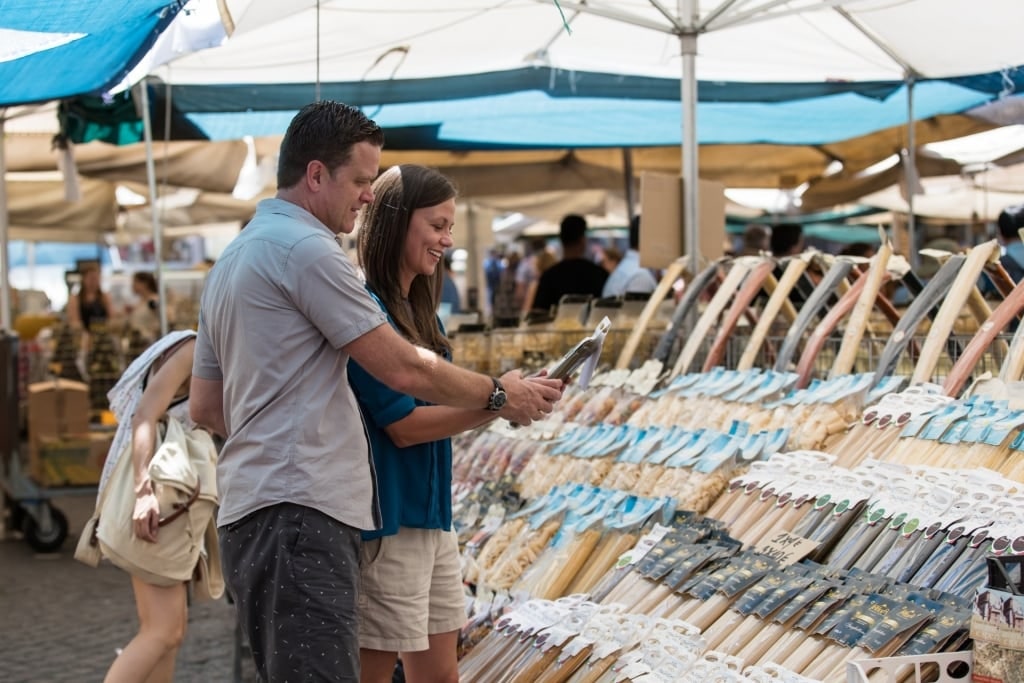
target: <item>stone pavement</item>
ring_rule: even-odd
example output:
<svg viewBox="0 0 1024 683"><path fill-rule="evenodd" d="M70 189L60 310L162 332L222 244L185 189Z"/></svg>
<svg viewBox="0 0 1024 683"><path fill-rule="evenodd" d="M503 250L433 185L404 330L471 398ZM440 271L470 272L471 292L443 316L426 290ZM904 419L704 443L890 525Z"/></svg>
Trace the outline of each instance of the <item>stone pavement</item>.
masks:
<svg viewBox="0 0 1024 683"><path fill-rule="evenodd" d="M59 553L39 555L10 532L0 543L0 681L7 683L101 682L117 648L124 646L136 632L137 622L129 579L125 573L105 562L95 570L72 559L78 535L93 508L92 496L53 498L51 502L69 518L71 534ZM251 661L244 656L239 677L234 670L235 627L233 607L224 601L192 603L186 638L179 653L175 681L185 683L242 681L246 683L256 680Z"/></svg>

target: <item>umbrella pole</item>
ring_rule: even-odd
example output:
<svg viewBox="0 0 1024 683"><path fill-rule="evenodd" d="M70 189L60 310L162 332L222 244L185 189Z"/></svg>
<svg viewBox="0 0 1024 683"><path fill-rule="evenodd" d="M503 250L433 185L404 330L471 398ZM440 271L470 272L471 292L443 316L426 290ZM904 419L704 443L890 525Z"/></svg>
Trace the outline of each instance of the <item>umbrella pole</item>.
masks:
<svg viewBox="0 0 1024 683"><path fill-rule="evenodd" d="M8 331L12 329L12 318L8 243L8 236L9 218L7 202L5 144L5 118L6 110L0 110L0 247L0 273L2 277L0 284L0 331Z"/></svg>
<svg viewBox="0 0 1024 683"><path fill-rule="evenodd" d="M681 99L683 112L682 121L682 176L683 180L682 203L685 254L687 258L688 270L691 274L698 272L699 261L698 214L698 169L696 60L697 48L697 32L679 34L682 60ZM680 0L680 18L685 26L692 27L696 13L695 0Z"/></svg>
<svg viewBox="0 0 1024 683"><path fill-rule="evenodd" d="M634 175L632 153L632 149L627 147L622 148L623 164L624 188L627 213L627 221L631 223L632 219L636 214L634 186Z"/></svg>
<svg viewBox="0 0 1024 683"><path fill-rule="evenodd" d="M163 276L163 234L159 211L154 160L152 130L148 93L144 79L136 87L140 97L142 115L146 161L146 170L153 230L155 266L155 275L157 280L158 290L159 313L161 336L167 335L168 331L165 278Z"/></svg>
<svg viewBox="0 0 1024 683"><path fill-rule="evenodd" d="M913 97L915 81L913 77L908 75L906 79L907 93L907 145L906 168L907 204L908 208L907 225L909 248L909 260L912 268L916 269L920 264L920 258L918 250L914 209L914 197L918 180L916 164L916 145L915 134L914 101Z"/></svg>

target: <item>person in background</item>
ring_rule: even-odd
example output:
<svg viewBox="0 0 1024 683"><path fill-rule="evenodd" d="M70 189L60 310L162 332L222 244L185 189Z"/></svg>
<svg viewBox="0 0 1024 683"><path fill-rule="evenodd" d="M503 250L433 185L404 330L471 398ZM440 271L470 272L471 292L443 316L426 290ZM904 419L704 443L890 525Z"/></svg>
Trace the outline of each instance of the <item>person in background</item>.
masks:
<svg viewBox="0 0 1024 683"><path fill-rule="evenodd" d="M750 224L745 229L742 236L742 246L738 255L741 256L758 256L771 250L770 240L771 232L769 228L765 226L756 224Z"/></svg>
<svg viewBox="0 0 1024 683"><path fill-rule="evenodd" d="M187 330L172 333L160 339L130 365L110 392L111 405L118 419L118 426L101 475L99 491L105 487L119 457L131 457L135 483L136 501L132 516L134 533L137 538L154 544L160 541L159 504L147 472L157 446L157 422L166 414L174 415L187 428L193 427L188 415L189 386L195 345L195 331ZM168 683L174 680L175 659L186 632L188 604L186 582L165 586L153 585L136 576L130 576L139 619L139 631L114 660L104 679L105 683L141 683L153 681Z"/></svg>
<svg viewBox="0 0 1024 683"><path fill-rule="evenodd" d="M450 304L450 313L460 313L462 309L458 287L454 280L452 268L452 256L450 251L445 251L443 259L443 268L442 289L439 303L446 303Z"/></svg>
<svg viewBox="0 0 1024 683"><path fill-rule="evenodd" d="M367 426L378 483L382 520L381 529L363 533L362 576L359 637L362 683L390 683L400 653L406 681L446 683L458 681L457 634L467 619L458 545L452 526L452 436L495 419L493 413L483 409L465 409L434 405L387 387L364 369L356 360L349 360L349 377ZM457 193L451 182L438 171L411 163L387 169L372 185L376 202L367 207L358 232L359 262L366 274L366 287L392 325L404 338L451 361L451 346L435 313L442 274L434 254L451 247Z"/></svg>
<svg viewBox="0 0 1024 683"><path fill-rule="evenodd" d="M1014 282L1020 282L1024 277L1024 245L1019 232L1024 226L1024 203L1003 209L997 218L998 236L1003 249L1000 262Z"/></svg>
<svg viewBox="0 0 1024 683"><path fill-rule="evenodd" d="M88 332L94 325L102 325L108 323L113 316L113 307L109 294L101 289L101 275L99 265L89 264L82 267L80 274L81 278L79 286L70 296L66 308L68 324L74 329Z"/></svg>
<svg viewBox="0 0 1024 683"><path fill-rule="evenodd" d="M515 270L516 299L521 302L522 307L519 312L523 315L529 312L531 304L535 295L538 280L541 272L552 264L554 258L547 246L546 238L536 237L529 241L529 248L524 257L520 259Z"/></svg>
<svg viewBox="0 0 1024 683"><path fill-rule="evenodd" d="M602 247L600 264L609 274L612 273L622 260L623 256L620 250L613 246L605 246L607 247Z"/></svg>
<svg viewBox="0 0 1024 683"><path fill-rule="evenodd" d="M495 304L495 299L500 280L505 268L501 254L494 248L490 248L483 263L483 267L487 291L488 303L492 310Z"/></svg>
<svg viewBox="0 0 1024 683"><path fill-rule="evenodd" d="M131 328L140 332L144 339L152 342L161 335L159 304L159 295L156 277L151 272L138 271L133 274L131 287L136 300L128 315L128 323ZM170 313L167 318L171 318Z"/></svg>
<svg viewBox="0 0 1024 683"><path fill-rule="evenodd" d="M794 255L803 251L804 245L802 226L795 223L785 223L772 226L769 244L772 255L776 257L781 257Z"/></svg>
<svg viewBox="0 0 1024 683"><path fill-rule="evenodd" d="M521 260L519 253L513 249L506 253L506 266L503 271L496 293L493 312L493 322L495 327L513 327L518 326L523 306L522 300L518 298L519 291L516 281L516 272Z"/></svg>
<svg viewBox="0 0 1024 683"><path fill-rule="evenodd" d="M337 238L353 232L359 211L372 202L384 139L382 129L356 108L326 99L303 107L291 121L280 146L276 198L261 200L252 220L225 249L206 279L202 295L190 400L191 414L197 423L227 435L218 464L219 531L225 579L261 681L357 681L359 677L359 623L361 532L381 527L378 493L366 432L347 372L349 358L390 388L429 402L483 411L526 425L550 412L563 391L561 381L510 373L499 379L468 371L402 338L370 295ZM440 244L423 248L420 257L441 261ZM397 287L397 271L388 280Z"/></svg>
<svg viewBox="0 0 1024 683"><path fill-rule="evenodd" d="M634 215L630 222L629 231L629 248L616 268L608 277L601 292L601 297L611 297L622 296L627 293L652 293L658 284L650 269L641 267L639 251L640 225L641 220L640 215Z"/></svg>
<svg viewBox="0 0 1024 683"><path fill-rule="evenodd" d="M856 242L849 244L840 251L838 255L845 256L852 256L864 258L870 258L877 252L874 246L865 242Z"/></svg>
<svg viewBox="0 0 1024 683"><path fill-rule="evenodd" d="M563 255L562 260L548 268L539 278L536 295L531 305L532 310L548 311L557 306L561 298L567 294L582 294L600 297L609 275L603 268L585 257L587 250L586 221L581 215L569 214L561 220L559 237L562 245Z"/></svg>

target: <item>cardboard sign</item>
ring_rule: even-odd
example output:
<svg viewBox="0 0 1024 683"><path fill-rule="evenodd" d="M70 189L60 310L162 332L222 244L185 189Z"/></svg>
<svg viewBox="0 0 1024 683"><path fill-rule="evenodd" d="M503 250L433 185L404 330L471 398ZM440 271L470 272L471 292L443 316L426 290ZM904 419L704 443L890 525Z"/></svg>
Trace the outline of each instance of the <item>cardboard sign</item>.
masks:
<svg viewBox="0 0 1024 683"><path fill-rule="evenodd" d="M820 543L794 535L787 531L779 531L777 532L769 532L761 542L755 547L755 551L776 560L780 566L789 566L808 556Z"/></svg>
<svg viewBox="0 0 1024 683"><path fill-rule="evenodd" d="M685 255L685 237L683 233L682 180L678 175L644 171L641 175L641 197L642 215L639 246L640 262L643 267L658 269L668 268L677 257ZM726 236L725 229L725 187L723 183L698 179L698 251L703 262L710 262L723 255Z"/></svg>

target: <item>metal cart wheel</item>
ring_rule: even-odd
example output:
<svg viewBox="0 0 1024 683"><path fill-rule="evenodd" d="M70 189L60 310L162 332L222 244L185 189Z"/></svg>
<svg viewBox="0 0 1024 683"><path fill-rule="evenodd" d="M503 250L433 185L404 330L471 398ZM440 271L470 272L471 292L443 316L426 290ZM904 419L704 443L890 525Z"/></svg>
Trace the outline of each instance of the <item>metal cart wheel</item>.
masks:
<svg viewBox="0 0 1024 683"><path fill-rule="evenodd" d="M47 502L38 519L31 514L24 514L22 521L22 530L25 539L31 548L37 552L44 553L56 552L62 545L68 536L68 521L65 515Z"/></svg>

